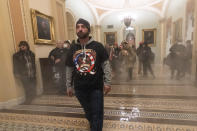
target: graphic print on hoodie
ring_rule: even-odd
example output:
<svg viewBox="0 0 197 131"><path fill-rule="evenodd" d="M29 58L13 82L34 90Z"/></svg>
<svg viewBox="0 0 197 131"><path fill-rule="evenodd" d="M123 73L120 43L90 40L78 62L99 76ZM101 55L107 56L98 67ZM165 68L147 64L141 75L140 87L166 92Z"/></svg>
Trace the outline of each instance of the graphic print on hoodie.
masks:
<svg viewBox="0 0 197 131"><path fill-rule="evenodd" d="M103 85L103 76L102 63L108 59L108 55L107 52L102 44L93 40L94 39L90 39L87 43L86 45L81 45L80 43L72 44L67 56L66 66L72 67L74 68L73 72L73 76L74 84L75 88L84 88L88 86L94 86L91 88L101 88Z"/></svg>
<svg viewBox="0 0 197 131"><path fill-rule="evenodd" d="M87 75L87 73L94 75L96 72L95 68L94 70L96 58L96 52L94 50L90 49L82 49L77 51L76 51L73 57L73 60L76 68L81 75Z"/></svg>

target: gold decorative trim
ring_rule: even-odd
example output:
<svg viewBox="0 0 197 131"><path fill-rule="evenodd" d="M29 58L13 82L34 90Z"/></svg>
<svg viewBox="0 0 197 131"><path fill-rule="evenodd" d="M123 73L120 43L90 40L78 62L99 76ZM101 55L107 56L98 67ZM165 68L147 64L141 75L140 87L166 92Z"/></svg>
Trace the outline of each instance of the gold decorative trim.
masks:
<svg viewBox="0 0 197 131"><path fill-rule="evenodd" d="M153 5L152 6L152 7L157 9L161 12L162 12L164 3L164 1L162 1Z"/></svg>

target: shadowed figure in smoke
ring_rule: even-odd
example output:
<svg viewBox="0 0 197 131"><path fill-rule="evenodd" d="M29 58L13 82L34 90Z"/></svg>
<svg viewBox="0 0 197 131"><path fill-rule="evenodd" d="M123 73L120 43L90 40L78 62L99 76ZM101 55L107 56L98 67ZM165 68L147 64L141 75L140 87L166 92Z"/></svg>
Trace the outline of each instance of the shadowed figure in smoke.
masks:
<svg viewBox="0 0 197 131"><path fill-rule="evenodd" d="M140 42L139 45L138 49L137 47L136 53L138 57L138 75L141 75L143 67L143 46L144 42Z"/></svg>
<svg viewBox="0 0 197 131"><path fill-rule="evenodd" d="M191 43L191 40L187 40L186 42L185 57L185 72L189 74L190 76L191 74L191 70L192 56L192 51L193 47Z"/></svg>
<svg viewBox="0 0 197 131"><path fill-rule="evenodd" d="M31 51L29 46L27 42L25 41L21 41L19 44L19 51L14 54L13 57L14 74L16 78L20 79L23 85L25 91L26 99L25 104L30 104L35 96L36 94L36 75L35 58L35 54Z"/></svg>
<svg viewBox="0 0 197 131"><path fill-rule="evenodd" d="M183 77L185 76L185 63L184 65L186 56L185 50L186 52L185 47L185 46L176 42L170 49L170 53L168 55L166 59L166 64L170 67L171 73L171 79L175 78L174 77L175 71L176 73L176 79L178 80Z"/></svg>
<svg viewBox="0 0 197 131"><path fill-rule="evenodd" d="M111 64L113 76L113 79L118 80L119 78L120 69L119 71L120 68L120 64L119 59L120 48L118 47L118 43L114 43L111 48L111 51L109 55L109 58L111 58Z"/></svg>
<svg viewBox="0 0 197 131"><path fill-rule="evenodd" d="M128 81L132 80L133 76L133 69L136 59L136 54L132 47L130 46L128 42L124 41L121 44L121 50L119 54L120 59L119 59L121 63L121 75L123 75L123 73L126 77L126 81Z"/></svg>
<svg viewBox="0 0 197 131"><path fill-rule="evenodd" d="M155 78L155 75L151 65L152 61L154 61L154 54L151 49L148 45L147 41L146 43L145 41L142 45L143 47L142 52L142 56L143 70L143 76L146 77L148 76L148 70L150 72L153 78Z"/></svg>

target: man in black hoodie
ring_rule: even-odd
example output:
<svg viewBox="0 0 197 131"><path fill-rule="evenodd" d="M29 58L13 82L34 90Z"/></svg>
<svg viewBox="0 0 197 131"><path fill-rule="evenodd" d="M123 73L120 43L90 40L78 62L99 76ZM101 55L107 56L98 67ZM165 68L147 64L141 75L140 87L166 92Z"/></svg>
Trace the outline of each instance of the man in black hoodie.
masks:
<svg viewBox="0 0 197 131"><path fill-rule="evenodd" d="M19 51L14 54L13 57L14 74L16 78L20 79L23 85L25 91L26 97L25 105L26 104L30 104L35 96L36 94L36 75L35 58L35 54L31 51L27 42L25 41L21 41L19 44Z"/></svg>
<svg viewBox="0 0 197 131"><path fill-rule="evenodd" d="M73 96L73 89L72 85L74 84L75 94L83 108L84 109L85 115L88 120L90 124L91 131L102 131L103 124L104 106L104 93L107 94L111 89L110 82L111 84L111 69L108 58L109 58L107 52L101 43L95 41L89 36L90 30L90 26L89 22L83 19L79 19L76 24L76 31L78 38L77 42L71 46L69 51L67 55L66 68L66 78L67 92L69 96Z"/></svg>

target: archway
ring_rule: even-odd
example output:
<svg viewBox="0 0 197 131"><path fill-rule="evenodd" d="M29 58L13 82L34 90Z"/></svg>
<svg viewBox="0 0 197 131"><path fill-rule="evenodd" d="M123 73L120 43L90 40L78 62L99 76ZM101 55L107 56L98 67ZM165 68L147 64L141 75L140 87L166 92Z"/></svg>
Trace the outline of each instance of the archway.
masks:
<svg viewBox="0 0 197 131"><path fill-rule="evenodd" d="M72 40L71 41L75 39L75 27L74 22L75 24L75 19L74 18L70 12L66 12L67 24L68 39L68 40Z"/></svg>

